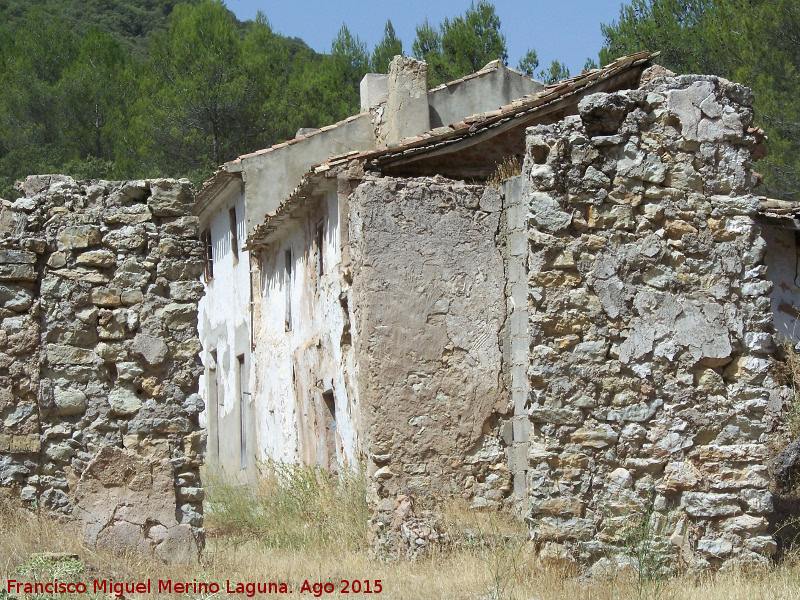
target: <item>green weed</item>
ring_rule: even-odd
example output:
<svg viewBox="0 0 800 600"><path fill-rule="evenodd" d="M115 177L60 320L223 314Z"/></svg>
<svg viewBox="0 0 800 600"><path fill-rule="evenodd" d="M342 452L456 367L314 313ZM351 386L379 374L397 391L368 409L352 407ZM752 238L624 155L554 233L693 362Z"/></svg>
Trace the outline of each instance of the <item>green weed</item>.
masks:
<svg viewBox="0 0 800 600"><path fill-rule="evenodd" d="M256 488L234 484L218 474L210 473L206 475L208 493L206 507L207 527L235 537L257 538L269 547L279 549L337 548L357 550L367 547L367 523L370 513L366 500L366 478L363 470L343 472L337 475L319 468L276 462L268 462L261 466L261 484Z"/></svg>

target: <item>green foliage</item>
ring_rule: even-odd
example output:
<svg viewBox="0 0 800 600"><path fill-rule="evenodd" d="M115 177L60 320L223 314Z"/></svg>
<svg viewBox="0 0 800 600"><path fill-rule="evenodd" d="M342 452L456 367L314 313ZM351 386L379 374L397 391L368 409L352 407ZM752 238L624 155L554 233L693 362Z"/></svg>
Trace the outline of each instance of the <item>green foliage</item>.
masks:
<svg viewBox="0 0 800 600"><path fill-rule="evenodd" d="M535 72L539 65L538 53L533 49L529 49L519 62L517 69L531 77L534 77Z"/></svg>
<svg viewBox="0 0 800 600"><path fill-rule="evenodd" d="M179 1L173 0L60 0L56 2L45 0L0 0L0 31L4 29L11 33L25 31L25 26L29 12L36 11L44 15L50 23L58 23L59 27L80 37L92 28L96 28L108 34L121 44L127 54L131 54L139 60L147 56L152 33L164 27L168 16ZM196 4L201 0L181 0L185 3Z"/></svg>
<svg viewBox="0 0 800 600"><path fill-rule="evenodd" d="M800 4L794 0L634 0L622 7L618 21L600 26L606 41L599 57L604 64L619 56L646 49L662 51L658 62L679 73L713 73L750 86L756 94L756 123L765 128L770 140L769 155L756 166L764 175L764 194L791 200L800 200L800 73Z"/></svg>
<svg viewBox="0 0 800 600"><path fill-rule="evenodd" d="M66 118L70 125L63 130L66 144L74 150L70 153L79 157L109 160L113 161L113 133L125 127L127 113L126 106L132 102L136 91L130 77L129 59L122 47L114 38L93 28L82 38L74 61L63 70L61 82L61 99L64 104Z"/></svg>
<svg viewBox="0 0 800 600"><path fill-rule="evenodd" d="M72 583L81 581L81 576L86 570L84 563L74 558L68 558L57 560L41 555L33 555L30 559L15 569L15 574L34 582L51 582ZM76 598L83 596L83 594L45 594L28 595L29 600L53 600L57 597ZM92 600L98 600L98 595L90 593L88 597ZM5 597L0 596L0 600Z"/></svg>
<svg viewBox="0 0 800 600"><path fill-rule="evenodd" d="M545 84L553 84L570 77L570 73L566 65L561 63L557 60L553 60L549 68L540 70L539 77Z"/></svg>
<svg viewBox="0 0 800 600"><path fill-rule="evenodd" d="M471 5L464 15L450 20L446 18L437 30L426 21L416 29L416 38L412 46L413 55L428 62L429 83L433 86L458 78L478 70L493 60L507 61L506 36L500 32L500 20L493 5L485 0L480 0L477 5Z"/></svg>
<svg viewBox="0 0 800 600"><path fill-rule="evenodd" d="M351 34L347 26L343 24L331 45L331 55L335 80L338 81L340 101L336 104L341 105L341 119L358 111L359 105L359 89L360 81L369 70L370 60L366 45L358 37Z"/></svg>
<svg viewBox="0 0 800 600"><path fill-rule="evenodd" d="M256 538L268 547L298 550L318 548L357 550L365 548L369 510L366 501L366 479L363 470L356 472L346 472L339 476L318 468L286 463L268 462L262 472L262 485L256 490L231 483L216 475L208 476L207 526L216 527L241 538Z"/></svg>
<svg viewBox="0 0 800 600"><path fill-rule="evenodd" d="M402 45L402 41L397 37L391 21L389 19L385 25L384 36L380 42L374 48L370 64L372 72L381 73L388 73L388 66L394 56L403 54Z"/></svg>
<svg viewBox="0 0 800 600"><path fill-rule="evenodd" d="M590 57L588 57L584 65L583 70L586 71L590 71L594 69L599 69L598 64L596 60Z"/></svg>
<svg viewBox="0 0 800 600"><path fill-rule="evenodd" d="M426 20L422 24L416 27L416 36L412 46L412 52L415 57L424 60L428 58L441 53L441 37L439 31Z"/></svg>
<svg viewBox="0 0 800 600"><path fill-rule="evenodd" d="M0 0L0 83L5 91L0 97L0 197L16 198L13 182L31 173L60 172L79 177L104 177L187 176L199 184L220 163L245 152L290 138L299 126L320 126L345 117L357 103L358 74L347 74L350 94L341 98L341 63L336 64L333 57L315 54L304 42L275 34L263 13L243 25L220 1L200 0L179 4L162 0L86 0L98 10L81 16L77 2L54 3L35 1L27 4L12 0ZM10 35L12 27L19 27L26 35Z"/></svg>
<svg viewBox="0 0 800 600"><path fill-rule="evenodd" d="M634 586L634 597L638 600L658 600L665 597L668 591L667 587L670 574L672 570L673 550L669 543L664 541L663 527L659 528L655 519L652 498L648 502L643 513L630 519L622 529L624 550L626 555L635 571Z"/></svg>
<svg viewBox="0 0 800 600"><path fill-rule="evenodd" d="M78 577L84 572L85 566L81 561L74 558L69 558L55 561L48 557L40 555L36 555L15 569L15 573L22 576L27 577L34 581L45 581L57 579L61 581L78 581Z"/></svg>
<svg viewBox="0 0 800 600"><path fill-rule="evenodd" d="M299 127L322 127L358 112L360 80L368 70L386 72L390 59L403 51L391 22L386 23L383 39L371 52L344 24L332 42L330 54L317 54L301 40L276 34L264 13L242 24L221 0L87 0L0 0L0 195L11 200L18 195L12 184L30 173L62 173L79 178L135 178L161 176L187 177L199 185L223 161L291 138ZM426 22L418 28L413 54L428 60L431 86L474 72L493 59L507 59L505 40L493 4L482 0L461 15L436 27ZM536 54L530 52L524 67L532 71Z"/></svg>
<svg viewBox="0 0 800 600"><path fill-rule="evenodd" d="M210 169L236 155L238 148L254 134L257 123L249 122L247 118L257 97L257 91L247 72L241 41L234 19L219 1L208 0L196 6L178 5L170 17L168 31L155 35L149 72L141 81L143 92L136 112L150 117L140 135L147 149L147 156L157 165L169 165L167 174L172 175L184 172L193 167Z"/></svg>
<svg viewBox="0 0 800 600"><path fill-rule="evenodd" d="M659 61L666 66L680 66L688 72L709 72L705 52L697 52L712 40L702 38L707 32L707 24L704 17L715 0L631 0L630 4L621 7L619 20L609 25L601 24L601 30L606 43L600 54L600 63L608 64L620 56L644 49L660 50L662 54Z"/></svg>

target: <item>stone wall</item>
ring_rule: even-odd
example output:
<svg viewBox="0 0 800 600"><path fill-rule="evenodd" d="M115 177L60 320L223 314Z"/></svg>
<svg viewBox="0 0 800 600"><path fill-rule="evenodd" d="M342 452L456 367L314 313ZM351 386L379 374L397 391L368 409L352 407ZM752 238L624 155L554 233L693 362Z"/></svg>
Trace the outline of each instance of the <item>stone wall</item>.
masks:
<svg viewBox="0 0 800 600"><path fill-rule="evenodd" d="M579 104L580 115L529 129L522 181L507 186L510 314L507 356L515 412L509 462L534 535L545 555L606 561L625 546L632 527L645 522L658 551L696 567L737 562L763 562L776 548L768 532L771 507L764 415L769 401L781 401L788 391L772 378L770 357L775 349L763 239L754 218L759 202L750 194L756 177L750 170L753 95L748 89L713 76L655 77L642 89L588 96Z"/></svg>
<svg viewBox="0 0 800 600"><path fill-rule="evenodd" d="M173 559L190 554L202 544L202 490L199 474L206 441L196 418L203 406L196 389L201 368L196 327L197 302L204 290L198 278L204 266L195 217L191 215L193 196L189 181L77 182L65 176L30 176L21 188L25 196L3 209L0 257L0 485L46 510L79 518L91 543L133 546ZM157 497L159 510L145 510Z"/></svg>

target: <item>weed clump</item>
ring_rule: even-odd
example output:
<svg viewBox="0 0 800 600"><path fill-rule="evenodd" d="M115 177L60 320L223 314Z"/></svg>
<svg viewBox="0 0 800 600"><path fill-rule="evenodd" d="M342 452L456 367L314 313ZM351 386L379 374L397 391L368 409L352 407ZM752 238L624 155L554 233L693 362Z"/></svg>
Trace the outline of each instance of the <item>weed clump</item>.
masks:
<svg viewBox="0 0 800 600"><path fill-rule="evenodd" d="M784 339L780 342L783 360L774 362L775 367L779 380L792 388L792 399L789 405L783 412L783 421L792 439L800 439L800 356L791 340Z"/></svg>
<svg viewBox="0 0 800 600"><path fill-rule="evenodd" d="M367 522L370 514L366 499L366 479L363 469L333 474L320 468L271 461L262 465L259 485L254 488L230 482L217 473L207 473L204 478L207 483L206 526L220 534L236 538L254 538L275 549L295 550L328 548L357 551L367 547Z"/></svg>
<svg viewBox="0 0 800 600"><path fill-rule="evenodd" d="M520 175L522 171L521 164L517 156L512 156L507 157L502 161L496 165L495 171L489 177L486 182L486 185L498 189L502 187L504 181L509 178Z"/></svg>

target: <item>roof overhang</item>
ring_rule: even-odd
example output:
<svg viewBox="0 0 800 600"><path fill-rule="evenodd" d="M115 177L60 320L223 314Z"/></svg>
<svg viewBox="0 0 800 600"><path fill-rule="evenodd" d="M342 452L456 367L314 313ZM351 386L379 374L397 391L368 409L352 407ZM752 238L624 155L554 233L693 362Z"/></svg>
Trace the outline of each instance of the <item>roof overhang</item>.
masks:
<svg viewBox="0 0 800 600"><path fill-rule="evenodd" d="M772 199L764 197L759 197L760 206L756 216L756 219L759 224L782 229L787 229L796 231L800 231L800 202Z"/></svg>
<svg viewBox="0 0 800 600"><path fill-rule="evenodd" d="M386 174L421 175L439 174L459 178L487 178L501 158L512 154L524 155L525 129L533 125L552 123L577 112L578 103L586 96L600 92L610 92L638 86L639 77L655 55L648 52L641 52L620 59L601 69L591 71L547 87L539 92L519 99L497 110L468 117L464 121L403 141L400 147L387 149L373 153L367 164ZM497 161L483 152L470 152L469 149L494 138L499 143ZM441 160L447 154L447 160Z"/></svg>
<svg viewBox="0 0 800 600"><path fill-rule="evenodd" d="M241 170L229 170L224 166L218 170L205 182L195 198L194 208L202 227L206 224L231 192L241 192L243 188L243 183Z"/></svg>
<svg viewBox="0 0 800 600"><path fill-rule="evenodd" d="M306 174L290 196L282 203L278 210L266 216L264 223L256 227L255 231L249 236L244 249L248 251L252 251L269 245L277 239L289 223L297 220L312 212L318 205L319 200L337 189L337 172L326 169L321 171L312 171Z"/></svg>

